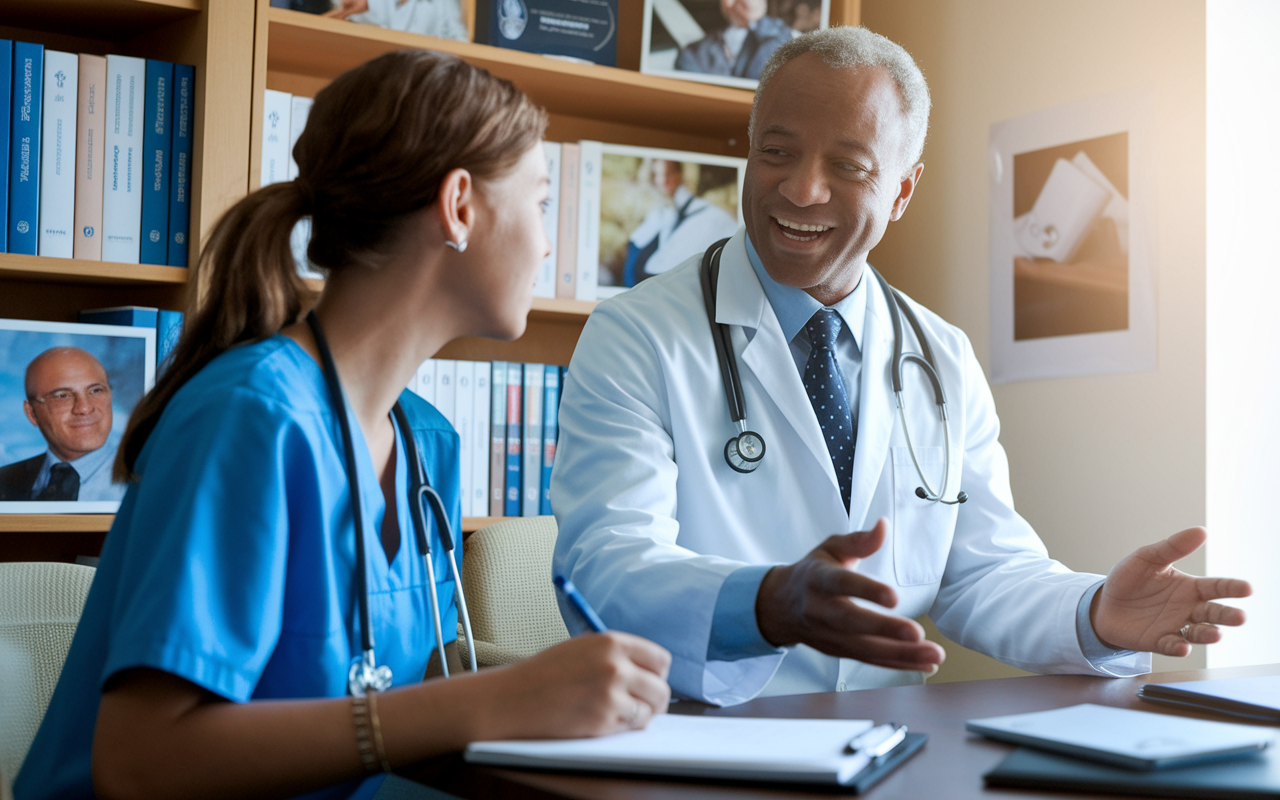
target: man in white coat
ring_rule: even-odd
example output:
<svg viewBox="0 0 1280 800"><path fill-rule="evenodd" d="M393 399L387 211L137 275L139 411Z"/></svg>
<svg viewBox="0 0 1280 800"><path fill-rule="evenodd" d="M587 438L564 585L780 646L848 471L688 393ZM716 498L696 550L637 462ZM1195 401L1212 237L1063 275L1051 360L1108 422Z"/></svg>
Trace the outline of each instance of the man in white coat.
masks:
<svg viewBox="0 0 1280 800"><path fill-rule="evenodd" d="M928 613L944 635L1024 670L1128 676L1150 671L1150 651L1179 656L1221 637L1217 626L1242 624L1244 612L1214 601L1250 594L1245 581L1191 577L1170 566L1203 544L1204 529L1185 530L1119 561L1107 577L1075 573L1051 559L1032 528L1014 510L992 396L966 335L908 298L932 349L948 402L949 427L943 427L923 372L910 364L904 370L904 411L900 417L890 384L893 338L889 299L866 267L866 256L907 206L919 179L930 102L923 76L903 48L860 28L834 28L799 37L778 50L763 74L753 108L743 200L745 227L729 240L721 256L715 313L739 365L748 428L762 435L767 449L755 472L737 472L725 461L725 441L739 432L729 414L695 258L599 306L585 325L564 386L551 499L560 527L553 570L571 578L609 626L650 638L672 651L671 685L681 695L726 705L759 695L844 690L922 681L945 657L913 619ZM964 504L936 502L915 493L923 483L949 502L966 493ZM908 327L906 350L921 349ZM566 608L570 629L581 626Z"/></svg>

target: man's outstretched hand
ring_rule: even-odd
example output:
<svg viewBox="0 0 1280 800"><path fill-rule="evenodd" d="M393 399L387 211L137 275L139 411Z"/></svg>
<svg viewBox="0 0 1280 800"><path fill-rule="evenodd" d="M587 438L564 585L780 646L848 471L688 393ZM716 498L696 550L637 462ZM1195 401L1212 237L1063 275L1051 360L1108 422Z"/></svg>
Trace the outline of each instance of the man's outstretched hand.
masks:
<svg viewBox="0 0 1280 800"><path fill-rule="evenodd" d="M891 610L898 601L892 588L855 571L860 560L873 554L883 545L887 532L887 522L881 518L871 530L831 536L796 564L772 568L762 581L757 595L756 613L759 629L764 638L776 647L803 643L827 654L894 669L923 671L932 674L946 657L942 647L925 639L922 627L912 619L876 611L854 602L856 597Z"/></svg>
<svg viewBox="0 0 1280 800"><path fill-rule="evenodd" d="M1162 541L1140 548L1114 566L1092 604L1090 618L1096 633L1103 643L1116 649L1154 652L1179 657L1189 655L1193 644L1211 644L1222 637L1218 626L1239 626L1245 621L1245 613L1240 609L1214 602L1219 599L1250 596L1252 590L1248 582L1236 579L1191 576L1174 569L1172 564L1196 551L1206 541L1207 533L1202 527L1182 531Z"/></svg>

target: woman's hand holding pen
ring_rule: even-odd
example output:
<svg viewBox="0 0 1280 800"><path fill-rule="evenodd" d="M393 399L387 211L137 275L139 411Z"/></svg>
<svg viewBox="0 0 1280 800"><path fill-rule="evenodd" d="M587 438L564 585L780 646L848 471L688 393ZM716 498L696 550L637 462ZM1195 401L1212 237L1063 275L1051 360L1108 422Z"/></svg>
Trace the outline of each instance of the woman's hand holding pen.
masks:
<svg viewBox="0 0 1280 800"><path fill-rule="evenodd" d="M645 727L654 715L665 712L670 699L670 689L666 681L671 662L670 653L652 641L617 631L580 635L514 665L480 673L477 677L486 677L492 683L478 722L477 739L554 738L597 736Z"/></svg>

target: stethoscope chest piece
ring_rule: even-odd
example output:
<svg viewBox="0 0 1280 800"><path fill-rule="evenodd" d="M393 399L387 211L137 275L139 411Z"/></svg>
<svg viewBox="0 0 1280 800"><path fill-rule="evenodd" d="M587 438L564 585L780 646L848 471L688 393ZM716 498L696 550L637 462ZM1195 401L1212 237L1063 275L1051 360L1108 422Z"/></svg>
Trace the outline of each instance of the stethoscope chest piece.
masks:
<svg viewBox="0 0 1280 800"><path fill-rule="evenodd" d="M732 438L726 443L724 453L726 461L733 470L740 473L750 473L755 471L762 461L765 451L765 443L762 436L756 432L747 430Z"/></svg>
<svg viewBox="0 0 1280 800"><path fill-rule="evenodd" d="M363 696L371 690L383 693L392 687L393 677L390 667L386 665L375 666L371 650L352 658L348 675L348 691L351 696Z"/></svg>

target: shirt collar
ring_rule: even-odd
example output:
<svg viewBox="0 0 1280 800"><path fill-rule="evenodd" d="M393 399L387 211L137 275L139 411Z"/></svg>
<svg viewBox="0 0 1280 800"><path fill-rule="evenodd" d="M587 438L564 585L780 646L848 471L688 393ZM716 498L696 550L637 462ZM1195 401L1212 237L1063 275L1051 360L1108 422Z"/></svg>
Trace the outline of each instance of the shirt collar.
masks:
<svg viewBox="0 0 1280 800"><path fill-rule="evenodd" d="M50 451L46 451L45 461L42 465L42 470L48 470L58 463L66 463L73 467L82 479L95 472L108 460L113 457L115 448L105 445L73 461L64 462Z"/></svg>
<svg viewBox="0 0 1280 800"><path fill-rule="evenodd" d="M745 238L747 256L775 313L787 341L792 342L816 312L823 308L822 304L805 291L783 285L770 278L748 234ZM838 313L852 336L856 347L860 353L867 299L866 279L860 281L853 291L830 307ZM862 272L865 279L866 269Z"/></svg>

